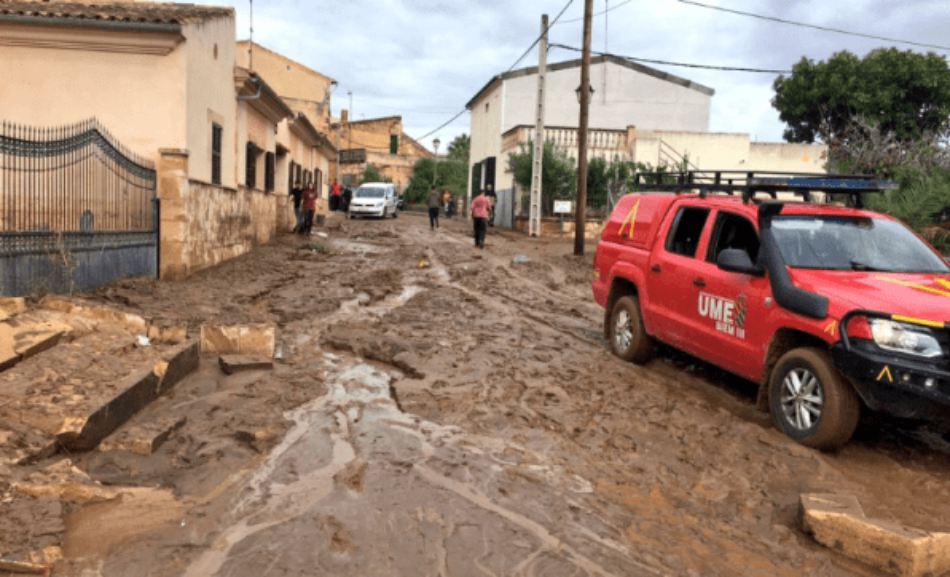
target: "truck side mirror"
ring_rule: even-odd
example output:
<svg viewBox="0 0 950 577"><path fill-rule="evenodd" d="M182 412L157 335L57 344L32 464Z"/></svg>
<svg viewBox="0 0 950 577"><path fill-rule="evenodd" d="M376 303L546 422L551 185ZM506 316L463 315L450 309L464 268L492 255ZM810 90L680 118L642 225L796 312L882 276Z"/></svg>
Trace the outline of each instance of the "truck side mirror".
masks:
<svg viewBox="0 0 950 577"><path fill-rule="evenodd" d="M754 264L751 259L747 251L740 249L725 249L718 254L717 263L718 268L726 271L759 276L764 275L764 269Z"/></svg>

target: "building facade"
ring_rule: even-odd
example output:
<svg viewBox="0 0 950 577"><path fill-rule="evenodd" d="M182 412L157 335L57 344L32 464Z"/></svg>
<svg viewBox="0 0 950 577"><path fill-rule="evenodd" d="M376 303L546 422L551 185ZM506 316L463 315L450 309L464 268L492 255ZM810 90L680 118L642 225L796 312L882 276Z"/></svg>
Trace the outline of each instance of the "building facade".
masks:
<svg viewBox="0 0 950 577"><path fill-rule="evenodd" d="M361 179L364 171L369 164L373 165L383 178L389 179L395 184L397 191L401 191L409 184L416 162L423 158L433 158L434 154L405 133L402 128L402 117L396 116L348 121L348 111L343 110L340 121L331 125L331 132L336 135L338 146L341 151L338 176L335 172L333 176L346 186L355 186Z"/></svg>
<svg viewBox="0 0 950 577"><path fill-rule="evenodd" d="M708 132L712 89L673 75L611 56L598 56L591 59L591 86L594 90L590 105L591 133L618 134L625 132L627 126L635 126L639 129ZM513 188L510 173L505 173L502 167L508 162L504 153L506 133L520 126L535 126L538 67L530 67L494 76L466 105L470 113L471 146L469 191L491 184L497 190ZM545 83L545 125L575 131L579 118L579 104L576 92L579 87L580 59L548 65Z"/></svg>
<svg viewBox="0 0 950 577"><path fill-rule="evenodd" d="M73 3L0 0L0 119L30 126L55 127L94 117L135 154L155 160L159 215L159 276L178 279L248 251L293 225L294 218L288 192L295 180L312 184L324 180L337 150L305 114L290 107L259 73L238 66L234 11L230 8L160 3Z"/></svg>

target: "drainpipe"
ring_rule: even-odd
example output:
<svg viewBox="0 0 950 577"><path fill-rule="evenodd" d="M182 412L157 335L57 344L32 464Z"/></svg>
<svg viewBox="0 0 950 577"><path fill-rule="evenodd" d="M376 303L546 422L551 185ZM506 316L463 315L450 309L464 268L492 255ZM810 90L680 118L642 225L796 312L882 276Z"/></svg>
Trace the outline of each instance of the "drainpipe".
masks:
<svg viewBox="0 0 950 577"><path fill-rule="evenodd" d="M259 99L261 97L263 88L263 84L258 81L256 77L252 77L251 80L253 83L257 85L258 89L256 94L248 96L240 95L236 96L238 101L247 101Z"/></svg>

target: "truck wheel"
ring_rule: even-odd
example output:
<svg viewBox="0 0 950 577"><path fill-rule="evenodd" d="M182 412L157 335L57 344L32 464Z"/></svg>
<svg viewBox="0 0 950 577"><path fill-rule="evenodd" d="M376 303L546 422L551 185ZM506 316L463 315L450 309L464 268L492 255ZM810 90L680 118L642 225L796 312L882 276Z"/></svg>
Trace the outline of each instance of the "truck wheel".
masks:
<svg viewBox="0 0 950 577"><path fill-rule="evenodd" d="M652 358L653 348L653 340L644 330L637 298L633 296L626 296L619 299L614 306L610 319L611 327L611 348L615 355L624 360L638 364L644 364Z"/></svg>
<svg viewBox="0 0 950 577"><path fill-rule="evenodd" d="M392 216L394 219L398 217L398 208L395 208L393 213Z"/></svg>
<svg viewBox="0 0 950 577"><path fill-rule="evenodd" d="M780 431L803 445L820 450L832 450L840 447L850 439L858 423L860 415L860 402L854 390L842 377L831 361L827 353L817 348L803 347L788 352L779 359L770 381L769 402L773 420Z"/></svg>

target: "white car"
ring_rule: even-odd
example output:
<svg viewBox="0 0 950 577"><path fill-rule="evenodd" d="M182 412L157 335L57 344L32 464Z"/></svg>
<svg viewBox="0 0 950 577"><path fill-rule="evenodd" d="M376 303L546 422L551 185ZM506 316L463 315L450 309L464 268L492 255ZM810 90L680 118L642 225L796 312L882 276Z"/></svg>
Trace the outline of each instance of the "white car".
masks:
<svg viewBox="0 0 950 577"><path fill-rule="evenodd" d="M383 218L390 215L395 219L398 213L397 198L394 185L387 183L365 183L354 191L349 207L349 215L350 219L360 216L372 216Z"/></svg>

